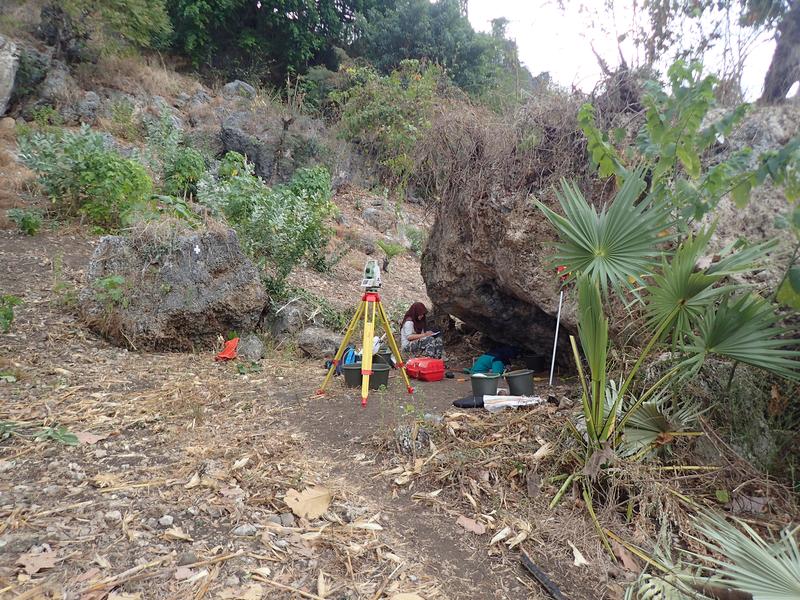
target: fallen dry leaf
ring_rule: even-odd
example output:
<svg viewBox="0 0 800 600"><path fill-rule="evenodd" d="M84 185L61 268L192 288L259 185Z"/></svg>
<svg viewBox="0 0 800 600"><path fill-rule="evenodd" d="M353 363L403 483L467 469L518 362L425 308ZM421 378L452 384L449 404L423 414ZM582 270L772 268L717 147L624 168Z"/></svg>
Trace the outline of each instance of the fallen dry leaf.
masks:
<svg viewBox="0 0 800 600"><path fill-rule="evenodd" d="M184 566L180 566L175 569L174 576L175 579L180 581L189 579L193 574L192 569L188 567Z"/></svg>
<svg viewBox="0 0 800 600"><path fill-rule="evenodd" d="M424 600L424 598L418 594L414 593L399 593L391 596L388 600Z"/></svg>
<svg viewBox="0 0 800 600"><path fill-rule="evenodd" d="M327 595L327 588L325 580L325 575L323 571L320 571L318 576L317 583L317 595L323 598Z"/></svg>
<svg viewBox="0 0 800 600"><path fill-rule="evenodd" d="M553 452L553 446L550 442L546 442L534 453L533 458L535 460L539 460L549 455Z"/></svg>
<svg viewBox="0 0 800 600"><path fill-rule="evenodd" d="M36 554L32 553L27 553L23 554L18 558L17 563L22 566L28 575L32 575L37 573L43 569L53 568L58 560L56 552L50 551Z"/></svg>
<svg viewBox="0 0 800 600"><path fill-rule="evenodd" d="M110 595L108 596L108 600L141 600L141 593L130 593L126 592L112 591Z"/></svg>
<svg viewBox="0 0 800 600"><path fill-rule="evenodd" d="M182 530L180 527L173 527L164 531L164 535L167 539L174 540L189 541L193 541L193 538Z"/></svg>
<svg viewBox="0 0 800 600"><path fill-rule="evenodd" d="M263 596L264 592L263 586L256 584L251 584L244 588L226 588L218 592L216 597L225 600L261 600Z"/></svg>
<svg viewBox="0 0 800 600"><path fill-rule="evenodd" d="M85 444L92 445L107 438L109 435L100 435L94 434L90 432L80 432L75 432L75 436L76 436L80 444Z"/></svg>
<svg viewBox="0 0 800 600"><path fill-rule="evenodd" d="M505 539L510 535L512 531L510 527L506 526L493 537L490 542L490 546L496 543Z"/></svg>
<svg viewBox="0 0 800 600"><path fill-rule="evenodd" d="M619 558L625 569L634 572L639 572L640 568L634 557L624 546L613 540L611 540L611 544L613 552Z"/></svg>
<svg viewBox="0 0 800 600"><path fill-rule="evenodd" d="M318 487L308 488L301 492L290 488L287 492L284 500L296 516L311 519L317 518L323 515L327 510L332 500L332 493L326 488L319 486Z"/></svg>
<svg viewBox="0 0 800 600"><path fill-rule="evenodd" d="M350 524L350 527L360 529L375 531L379 531L383 530L383 527L377 523L371 522L361 521L357 521Z"/></svg>
<svg viewBox="0 0 800 600"><path fill-rule="evenodd" d="M572 542L568 540L568 543L571 548L573 552L574 561L574 565L578 567L583 566L588 566L589 563L582 554Z"/></svg>
<svg viewBox="0 0 800 600"><path fill-rule="evenodd" d="M273 573L269 567L259 567L251 571L251 575L256 575L265 579L269 579Z"/></svg>
<svg viewBox="0 0 800 600"><path fill-rule="evenodd" d="M243 467L249 462L250 458L249 456L245 456L234 463L232 467L232 470L237 470Z"/></svg>
<svg viewBox="0 0 800 600"><path fill-rule="evenodd" d="M462 515L457 519L456 523L466 530L471 532L477 535L483 535L486 531L485 526L481 523Z"/></svg>

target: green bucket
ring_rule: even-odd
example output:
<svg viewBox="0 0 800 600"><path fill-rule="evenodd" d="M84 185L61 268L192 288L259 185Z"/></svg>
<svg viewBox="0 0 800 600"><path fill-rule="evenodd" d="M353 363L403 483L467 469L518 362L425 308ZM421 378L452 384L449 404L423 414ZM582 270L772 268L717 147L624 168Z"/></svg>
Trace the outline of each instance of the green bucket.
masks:
<svg viewBox="0 0 800 600"><path fill-rule="evenodd" d="M472 390L474 396L496 395L500 376L497 374L490 373L486 374L472 374L471 379Z"/></svg>
<svg viewBox="0 0 800 600"><path fill-rule="evenodd" d="M378 390L381 386L388 387L389 373L391 369L388 365L374 362L372 366L373 373L370 377L370 390ZM362 385L361 362L343 365L343 372L346 387L357 388Z"/></svg>

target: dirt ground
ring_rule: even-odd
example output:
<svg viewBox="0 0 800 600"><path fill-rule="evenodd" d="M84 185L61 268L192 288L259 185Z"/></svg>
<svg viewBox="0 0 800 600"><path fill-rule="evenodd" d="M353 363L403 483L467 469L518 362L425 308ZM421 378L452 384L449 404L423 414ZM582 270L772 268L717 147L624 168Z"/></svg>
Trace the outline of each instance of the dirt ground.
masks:
<svg viewBox="0 0 800 600"><path fill-rule="evenodd" d="M364 410L356 394L336 378L324 398L313 397L325 373L320 364L274 353L262 361L260 370L241 374L234 363L214 363L212 351L189 354L135 353L111 346L87 331L72 314L69 306L95 242L78 227L65 227L26 237L9 230L0 231L0 276L2 291L22 298L11 333L0 336L0 369L6 377L0 389L0 597L19 598L507 598L545 598L508 553L487 552L488 534L479 537L456 524L459 507L418 501L417 489L397 486L388 475L398 460L385 446L397 424L453 412L451 401L469 394L470 385L464 376L435 383L417 383L417 393L409 396L395 371L387 392L374 392ZM287 506L286 493L322 485L334 495L329 509L318 519L295 518ZM78 445L62 444L58 436L77 434Z"/></svg>

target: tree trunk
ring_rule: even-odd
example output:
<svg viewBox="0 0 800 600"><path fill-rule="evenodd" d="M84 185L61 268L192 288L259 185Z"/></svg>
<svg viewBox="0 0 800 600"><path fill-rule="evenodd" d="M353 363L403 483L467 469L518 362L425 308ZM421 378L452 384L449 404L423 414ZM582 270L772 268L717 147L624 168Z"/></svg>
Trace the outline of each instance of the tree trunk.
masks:
<svg viewBox="0 0 800 600"><path fill-rule="evenodd" d="M760 103L779 103L784 101L788 92L794 83L800 79L800 0L792 0L788 9L777 29L777 42L770 66L765 77L763 94L760 99Z"/></svg>

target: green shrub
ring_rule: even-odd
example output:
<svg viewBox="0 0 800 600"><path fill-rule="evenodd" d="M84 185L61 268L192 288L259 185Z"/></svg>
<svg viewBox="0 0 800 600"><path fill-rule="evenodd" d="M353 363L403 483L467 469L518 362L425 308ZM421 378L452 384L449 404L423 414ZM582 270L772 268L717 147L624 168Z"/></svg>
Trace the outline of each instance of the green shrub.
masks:
<svg viewBox="0 0 800 600"><path fill-rule="evenodd" d="M319 260L332 234L325 221L333 212L329 172L323 167L299 170L288 184L269 188L254 173L253 165L237 156L228 154L223 160L222 176L216 180L206 175L198 185L198 199L215 212L223 214L237 231L244 246L255 259L263 263L268 269L273 288L279 289L296 265L305 260Z"/></svg>
<svg viewBox="0 0 800 600"><path fill-rule="evenodd" d="M35 125L42 129L46 129L49 127L54 126L59 127L63 125L63 116L51 106L46 105L34 108L31 112L31 119Z"/></svg>
<svg viewBox="0 0 800 600"><path fill-rule="evenodd" d="M135 106L128 100L124 98L113 102L110 107L111 119L110 132L116 136L131 141L136 141L140 140L142 136L140 125L135 118Z"/></svg>
<svg viewBox="0 0 800 600"><path fill-rule="evenodd" d="M97 300L108 307L114 305L127 306L127 298L126 281L124 277L119 275L112 275L96 280L93 284L95 291L94 293Z"/></svg>
<svg viewBox="0 0 800 600"><path fill-rule="evenodd" d="M186 146L183 132L176 126L168 112L164 110L158 119L153 119L146 122L148 148L153 155L152 159L154 170L160 171L162 182L162 189L166 194L182 197L194 197L196 193L196 185L206 170L205 159L199 151Z"/></svg>
<svg viewBox="0 0 800 600"><path fill-rule="evenodd" d="M14 307L22 303L21 299L12 295L2 295L0 298L0 329L4 333L8 332L14 319Z"/></svg>
<svg viewBox="0 0 800 600"><path fill-rule="evenodd" d="M180 197L195 196L197 183L205 172L206 168L205 160L201 153L191 148L181 147L175 150L168 158L164 166L164 192Z"/></svg>
<svg viewBox="0 0 800 600"><path fill-rule="evenodd" d="M409 241L410 248L416 255L421 255L424 250L427 239L426 238L426 233L421 229L414 227L409 227L406 232L406 235Z"/></svg>
<svg viewBox="0 0 800 600"><path fill-rule="evenodd" d="M379 76L371 67L348 69L354 85L346 92L334 92L331 96L343 105L341 123L343 137L349 141L358 143L374 156L382 169L382 177L389 186L403 192L413 172L414 162L412 158L414 147L428 127L438 84L443 77L441 69L436 66L425 66L415 60L406 60L390 76Z"/></svg>
<svg viewBox="0 0 800 600"><path fill-rule="evenodd" d="M115 227L121 225L132 211L148 203L152 193L152 181L143 166L134 160L123 157L113 150L106 147L104 136L84 126L78 131L24 131L19 138L20 156L24 164L38 175L38 182L53 203L56 210L66 215L73 216L78 214L86 216L91 223L102 226Z"/></svg>
<svg viewBox="0 0 800 600"><path fill-rule="evenodd" d="M41 227L42 223L42 215L38 210L32 209L21 209L15 208L7 211L7 215L10 220L15 223L20 230L27 235L35 235Z"/></svg>

